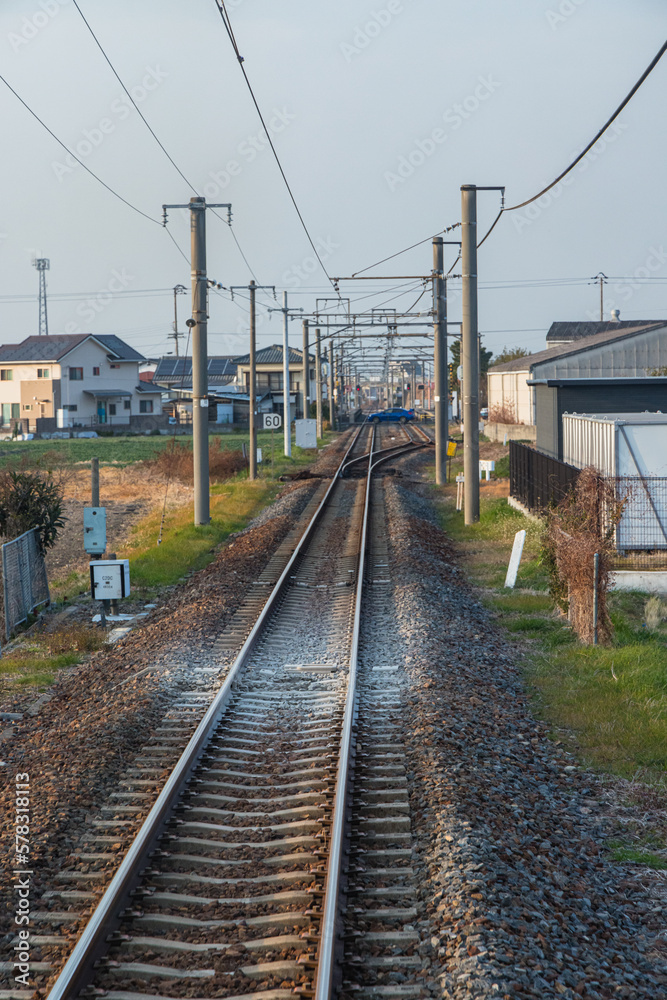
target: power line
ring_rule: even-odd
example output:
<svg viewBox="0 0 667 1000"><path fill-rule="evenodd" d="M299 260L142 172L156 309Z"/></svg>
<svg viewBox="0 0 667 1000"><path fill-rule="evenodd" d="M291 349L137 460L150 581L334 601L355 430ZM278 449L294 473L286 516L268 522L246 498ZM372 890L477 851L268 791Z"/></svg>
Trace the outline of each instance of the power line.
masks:
<svg viewBox="0 0 667 1000"><path fill-rule="evenodd" d="M240 53L234 34L230 19L226 9L224 0L214 0L233 48L247 87L258 115L266 134L268 142L300 222L319 264L327 278L336 292L339 292L326 268L319 252L311 236L284 170L248 76L245 69L243 57Z"/></svg>
<svg viewBox="0 0 667 1000"><path fill-rule="evenodd" d="M447 233L456 228L461 226L461 223L457 223L444 229L420 241L374 263L358 271L354 272L351 276L353 278L379 265L395 258L419 246L432 241L436 236Z"/></svg>
<svg viewBox="0 0 667 1000"><path fill-rule="evenodd" d="M104 181L85 164L76 154L71 151L19 95L16 90L12 87L4 76L0 75L0 79L23 106L39 123L60 146L78 163L99 183L116 198L137 213L149 221L161 226L162 224L159 220L152 217L127 200Z"/></svg>
<svg viewBox="0 0 667 1000"><path fill-rule="evenodd" d="M193 184L185 175L178 166L154 131L142 112L115 68L97 36L82 11L77 0L73 0L74 5L109 67L138 114L164 154L181 177L194 193L197 193Z"/></svg>
<svg viewBox="0 0 667 1000"><path fill-rule="evenodd" d="M592 139L571 163L549 184L532 197L520 203L508 207L502 206L490 228L477 246L479 248L489 237L504 213L513 211L525 207L540 198L559 183L587 154L627 105L653 70L667 50L667 42L665 42L649 65L620 104Z"/></svg>
<svg viewBox="0 0 667 1000"><path fill-rule="evenodd" d="M577 157L570 163L568 167L557 176L555 180L537 194L523 202L503 209L507 212L522 208L536 200L551 189L571 171L591 149L627 105L661 59L667 49L667 42L665 42L655 57L621 103L602 127Z"/></svg>
<svg viewBox="0 0 667 1000"><path fill-rule="evenodd" d="M194 193L199 196L199 192L196 186L183 172L170 154L153 129L120 76L103 46L80 7L78 0L73 0L74 5L109 67L133 106L148 130L162 151L176 171ZM228 226L240 254L253 277L258 280L255 275L233 229L230 222L226 222L216 211L212 209L213 214L224 224ZM183 256L183 252L178 246L179 251Z"/></svg>

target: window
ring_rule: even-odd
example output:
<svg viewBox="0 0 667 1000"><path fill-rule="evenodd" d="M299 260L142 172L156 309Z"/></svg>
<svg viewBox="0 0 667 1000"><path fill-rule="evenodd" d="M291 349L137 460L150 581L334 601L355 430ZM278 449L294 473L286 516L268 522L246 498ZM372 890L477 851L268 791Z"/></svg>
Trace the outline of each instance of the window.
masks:
<svg viewBox="0 0 667 1000"><path fill-rule="evenodd" d="M153 400L140 400L140 413L153 413Z"/></svg>
<svg viewBox="0 0 667 1000"><path fill-rule="evenodd" d="M13 369L0 369L0 381L9 381L13 380Z"/></svg>
<svg viewBox="0 0 667 1000"><path fill-rule="evenodd" d="M116 414L116 404L110 403L109 406L109 415L111 416L115 416Z"/></svg>
<svg viewBox="0 0 667 1000"><path fill-rule="evenodd" d="M77 411L77 404L65 404L62 408L64 411L75 412Z"/></svg>
<svg viewBox="0 0 667 1000"><path fill-rule="evenodd" d="M8 425L10 421L10 414L11 412L9 403L3 403L1 411L2 417L2 425Z"/></svg>
<svg viewBox="0 0 667 1000"><path fill-rule="evenodd" d="M69 380L83 380L83 367L73 367L69 366Z"/></svg>
<svg viewBox="0 0 667 1000"><path fill-rule="evenodd" d="M272 391L279 391L283 389L283 376L281 372L274 373L269 373L269 386Z"/></svg>
<svg viewBox="0 0 667 1000"><path fill-rule="evenodd" d="M93 367L92 372L93 376L99 376L100 374L100 368L98 367Z"/></svg>
<svg viewBox="0 0 667 1000"><path fill-rule="evenodd" d="M11 403L11 415L12 419L20 419L20 403Z"/></svg>
<svg viewBox="0 0 667 1000"><path fill-rule="evenodd" d="M120 369L120 364L111 363L110 366L111 369Z"/></svg>
<svg viewBox="0 0 667 1000"><path fill-rule="evenodd" d="M50 376L50 370L47 368L41 369L43 368L37 368L37 378L44 378L48 379Z"/></svg>
<svg viewBox="0 0 667 1000"><path fill-rule="evenodd" d="M130 410L131 408L131 402L129 399L125 399L127 400L124 400L124 410Z"/></svg>
<svg viewBox="0 0 667 1000"><path fill-rule="evenodd" d="M32 410L32 404L24 404L23 409L24 407L24 410L28 411Z"/></svg>

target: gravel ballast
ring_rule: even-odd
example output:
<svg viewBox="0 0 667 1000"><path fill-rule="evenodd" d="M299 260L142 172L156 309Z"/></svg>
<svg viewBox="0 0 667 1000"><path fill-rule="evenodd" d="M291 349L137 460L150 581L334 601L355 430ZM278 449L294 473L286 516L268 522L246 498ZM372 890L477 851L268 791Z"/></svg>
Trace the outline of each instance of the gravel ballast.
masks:
<svg viewBox="0 0 667 1000"><path fill-rule="evenodd" d="M532 716L517 661L521 653L509 644L459 572L451 545L437 526L433 507L413 491L386 479L392 576L396 582L393 622L388 624L384 658L404 661L411 677L405 718L413 733L410 753L412 822L420 856L423 903L432 923L431 967L445 997L570 998L661 998L667 996L667 962L659 934L665 926L663 904L649 894L630 869L606 860L604 842L610 831L597 822L595 805L604 795L603 786L547 736L546 727Z"/></svg>

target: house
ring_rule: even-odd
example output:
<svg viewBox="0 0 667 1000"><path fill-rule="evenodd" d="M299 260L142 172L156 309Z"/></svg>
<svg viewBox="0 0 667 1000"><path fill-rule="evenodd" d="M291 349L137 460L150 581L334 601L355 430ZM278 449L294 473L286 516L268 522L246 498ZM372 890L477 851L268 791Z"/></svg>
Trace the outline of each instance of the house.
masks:
<svg viewBox="0 0 667 1000"><path fill-rule="evenodd" d="M654 370L667 366L667 321L640 322L620 321L602 325L608 328L596 333L571 339L531 355L493 366L488 370L488 400L490 420L501 418L502 423L530 425L535 426L537 421L535 385L545 379L588 379L644 378ZM553 330L559 327L573 327L577 324L552 324L548 335L572 336L575 331ZM595 410L605 412L596 401ZM584 323L581 328L598 325Z"/></svg>
<svg viewBox="0 0 667 1000"><path fill-rule="evenodd" d="M11 432L14 428L35 433L48 433L60 428L98 428L148 430L163 425L160 388L139 380L139 365L146 359L115 335L76 334L71 335L30 336L20 343L0 346L0 431Z"/></svg>
<svg viewBox="0 0 667 1000"><path fill-rule="evenodd" d="M283 345L273 345L256 351L256 392L258 397L269 393L272 399L274 412L283 414ZM303 390L304 386L303 375L303 351L289 348L290 395L291 419L298 419L304 416ZM249 387L249 355L235 358L237 369L237 381L247 393ZM316 391L315 372L315 356L309 354L309 397L311 402L315 400Z"/></svg>
<svg viewBox="0 0 667 1000"><path fill-rule="evenodd" d="M170 356L160 358L154 371L153 382L167 389L178 388L186 384L192 387L192 357L182 357ZM207 381L209 386L218 385L227 385L235 379L237 372L237 366L234 358L230 356L208 356Z"/></svg>

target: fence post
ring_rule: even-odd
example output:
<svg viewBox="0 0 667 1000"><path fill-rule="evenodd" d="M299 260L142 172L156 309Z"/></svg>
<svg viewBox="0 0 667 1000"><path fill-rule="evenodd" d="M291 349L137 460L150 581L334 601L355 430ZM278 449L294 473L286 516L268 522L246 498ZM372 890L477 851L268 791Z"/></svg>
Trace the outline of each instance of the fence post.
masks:
<svg viewBox="0 0 667 1000"><path fill-rule="evenodd" d="M599 564L599 553L594 553L594 579L593 602L593 623L594 627L593 644L598 645L598 586Z"/></svg>

